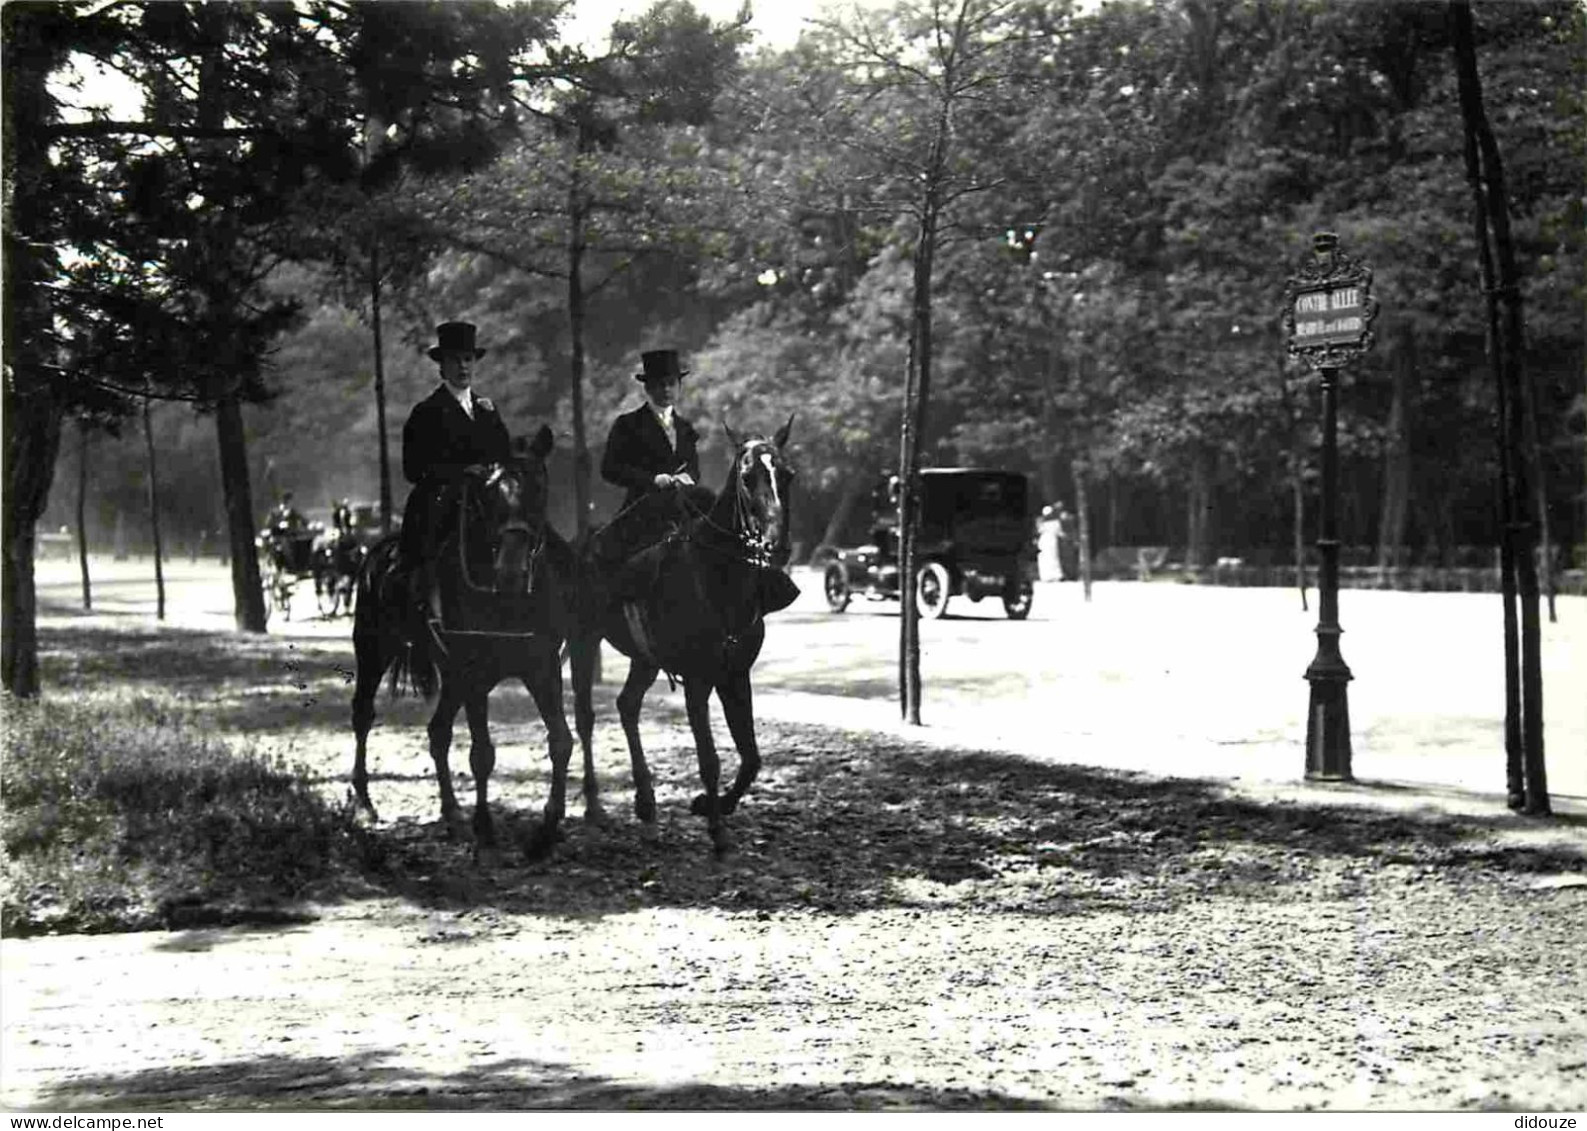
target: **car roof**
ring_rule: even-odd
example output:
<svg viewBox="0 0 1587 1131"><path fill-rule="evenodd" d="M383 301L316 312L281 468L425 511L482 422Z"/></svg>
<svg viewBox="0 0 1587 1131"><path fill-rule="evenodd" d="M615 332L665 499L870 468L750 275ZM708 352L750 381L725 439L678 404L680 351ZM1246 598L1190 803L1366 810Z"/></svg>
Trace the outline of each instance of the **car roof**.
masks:
<svg viewBox="0 0 1587 1131"><path fill-rule="evenodd" d="M1025 478L1024 473L1012 471L987 469L967 468L926 468L921 470L921 476L940 477Z"/></svg>

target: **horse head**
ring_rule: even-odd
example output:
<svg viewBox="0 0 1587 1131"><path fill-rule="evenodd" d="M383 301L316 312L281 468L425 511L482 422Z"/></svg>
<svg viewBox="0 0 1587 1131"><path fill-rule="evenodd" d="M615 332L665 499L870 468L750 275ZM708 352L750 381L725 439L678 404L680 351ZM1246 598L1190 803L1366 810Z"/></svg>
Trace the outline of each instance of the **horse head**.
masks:
<svg viewBox="0 0 1587 1131"><path fill-rule="evenodd" d="M794 418L791 414L788 420L770 439L757 433L740 438L724 421L724 429L736 452L724 494L732 496L734 528L751 557L782 569L790 555L791 489L795 474L783 453Z"/></svg>
<svg viewBox="0 0 1587 1131"><path fill-rule="evenodd" d="M521 594L530 588L535 553L545 540L548 490L547 456L555 441L549 427L543 426L532 440L515 439L508 460L491 466L475 490L484 530L488 532L496 591Z"/></svg>

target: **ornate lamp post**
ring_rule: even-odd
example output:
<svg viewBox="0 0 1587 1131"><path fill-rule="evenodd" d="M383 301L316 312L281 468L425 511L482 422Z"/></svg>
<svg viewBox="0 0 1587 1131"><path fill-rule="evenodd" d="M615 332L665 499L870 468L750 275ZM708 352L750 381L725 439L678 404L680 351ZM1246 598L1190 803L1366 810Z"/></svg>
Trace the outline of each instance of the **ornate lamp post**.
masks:
<svg viewBox="0 0 1587 1131"><path fill-rule="evenodd" d="M1312 780L1347 781L1352 779L1347 687L1352 675L1340 652L1341 628L1338 621L1337 448L1337 387L1339 367L1362 356L1374 341L1370 327L1379 306L1370 293L1372 273L1366 265L1340 251L1336 234L1322 231L1314 236L1312 254L1302 260L1286 284L1284 318L1290 355L1299 356L1320 372L1323 407L1321 510L1317 547L1320 556L1318 649L1305 675L1311 686L1307 722L1305 778Z"/></svg>

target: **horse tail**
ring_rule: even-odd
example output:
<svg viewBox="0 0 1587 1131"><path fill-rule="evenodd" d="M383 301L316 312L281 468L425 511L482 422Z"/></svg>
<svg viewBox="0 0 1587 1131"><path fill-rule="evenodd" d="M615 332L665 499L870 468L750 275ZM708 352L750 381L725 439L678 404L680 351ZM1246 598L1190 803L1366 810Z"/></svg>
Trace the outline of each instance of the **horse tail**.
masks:
<svg viewBox="0 0 1587 1131"><path fill-rule="evenodd" d="M393 698L403 694L405 685L421 698L428 699L434 695L437 689L439 670L433 659L428 642L421 635L417 640L406 641L397 654L396 660L391 670L390 689Z"/></svg>
<svg viewBox="0 0 1587 1131"><path fill-rule="evenodd" d="M418 623L406 591L400 559L400 535L392 534L383 538L370 549L358 577L353 635L383 638L395 645L389 684L390 694L396 698L409 689L423 698L431 698L437 687L438 673L425 627Z"/></svg>

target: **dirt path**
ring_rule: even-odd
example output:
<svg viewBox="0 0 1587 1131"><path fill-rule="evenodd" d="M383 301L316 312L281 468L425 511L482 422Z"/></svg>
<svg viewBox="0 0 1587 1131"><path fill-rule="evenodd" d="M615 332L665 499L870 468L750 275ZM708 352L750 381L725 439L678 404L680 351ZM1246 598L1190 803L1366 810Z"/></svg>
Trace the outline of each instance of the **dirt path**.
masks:
<svg viewBox="0 0 1587 1131"><path fill-rule="evenodd" d="M610 828L570 821L553 861L527 864L515 848L547 792L542 730L524 694L500 693L491 704L499 761L492 787L506 848L481 862L437 826L434 774L423 746L424 704L384 701L370 757L382 820L365 841L365 861L286 908L172 908L169 932L0 940L0 1105L50 1110L351 1107L940 1108L1584 1109L1587 1098L1587 819L1530 822L1458 791L1376 787L1318 789L1256 776L1230 784L1062 765L1031 743L985 750L968 726L907 735L841 697L774 687L758 697L765 771L732 822L738 853L718 863L688 805L698 781L678 694L654 693L644 727L662 813L653 828L632 819L625 749L605 694L597 734ZM218 733L283 756L336 801L347 792L347 641L156 630L141 621L72 618L45 625L46 677L62 694L147 697L198 713ZM1066 739L1106 766L1108 733L1135 734L1121 718L1108 731L1068 719ZM1190 747L1157 750L1170 764Z"/></svg>
<svg viewBox="0 0 1587 1131"><path fill-rule="evenodd" d="M302 923L4 941L3 1103L56 1110L323 1107L970 1108L1581 1108L1587 1105L1587 965L1580 942L1587 915L1580 825L1537 833L1509 816L1409 816L1368 806L1328 809L1232 794L1211 784L1085 771L992 753L949 751L807 724L764 723L763 743L779 753L735 823L740 852L718 864L686 805L696 781L678 718L653 716L661 821L646 829L624 812L626 782L610 782L611 829L572 824L554 862L526 865L513 850L479 865L432 822L433 785L388 730L374 793L387 813L373 840L381 866L312 893ZM509 840L524 828L545 784L537 767L498 781ZM339 789L344 743L298 739L292 752ZM603 766L620 766L614 727L603 731ZM528 721L504 719L504 741L527 740Z"/></svg>

